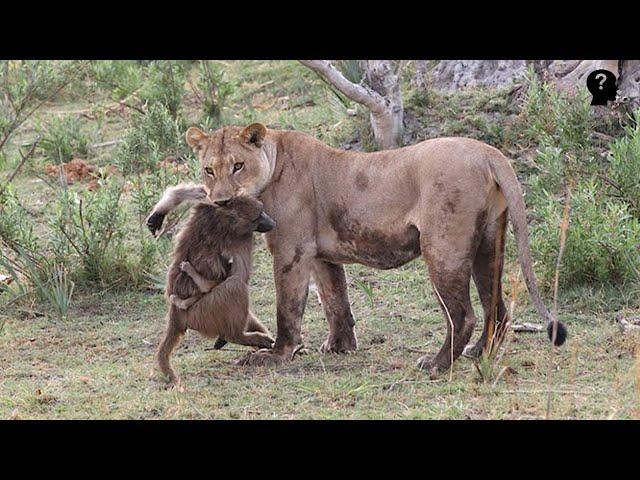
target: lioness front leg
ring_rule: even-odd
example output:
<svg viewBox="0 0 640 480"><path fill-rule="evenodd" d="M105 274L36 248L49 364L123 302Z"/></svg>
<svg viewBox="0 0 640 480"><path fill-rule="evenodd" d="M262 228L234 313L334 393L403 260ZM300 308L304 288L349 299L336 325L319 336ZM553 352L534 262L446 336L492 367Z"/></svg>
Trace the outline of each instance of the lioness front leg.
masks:
<svg viewBox="0 0 640 480"><path fill-rule="evenodd" d="M320 294L323 300L322 304L329 326L329 335L321 347L322 352L344 353L350 351L355 351L357 347L357 340L355 332L355 321L351 311L344 268L342 265L329 263L315 259L312 268Z"/></svg>
<svg viewBox="0 0 640 480"><path fill-rule="evenodd" d="M184 261L180 263L180 270L184 272L191 278L202 293L207 293L209 292L218 285L218 282L211 280L207 279L198 273L192 265L188 261Z"/></svg>
<svg viewBox="0 0 640 480"><path fill-rule="evenodd" d="M277 334L275 343L272 350L261 350L244 359L243 364L254 365L277 364L291 360L297 349L301 344L301 323L307 300L309 278L311 269L310 260L303 252L302 246L284 255L274 255L274 267L277 303Z"/></svg>

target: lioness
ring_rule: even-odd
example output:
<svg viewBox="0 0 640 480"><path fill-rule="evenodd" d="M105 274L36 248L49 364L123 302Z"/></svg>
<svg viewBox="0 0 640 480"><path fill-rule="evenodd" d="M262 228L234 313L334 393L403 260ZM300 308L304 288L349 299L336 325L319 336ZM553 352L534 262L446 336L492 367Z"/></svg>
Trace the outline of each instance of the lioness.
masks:
<svg viewBox="0 0 640 480"><path fill-rule="evenodd" d="M566 336L566 329L552 317L541 300L532 269L525 211L521 188L509 161L496 149L479 141L465 138L437 138L395 150L366 153L334 149L301 132L266 129L261 123L244 127L225 127L208 134L194 127L186 131L186 141L199 157L208 198L215 203L224 204L237 196L260 197L278 226L266 235L267 245L273 256L277 304L277 337L273 349L255 352L247 362L254 364L277 363L290 359L301 339L301 321L305 307L310 273L315 278L329 325L329 336L321 347L323 351L342 352L356 349L355 321L350 307L343 263L358 263L381 269L397 268L421 255L428 266L430 277L444 313L449 334L439 352L432 358L422 356L417 363L434 377L460 355L470 339L476 321L469 294L470 278L475 280L485 315L484 333L470 351L474 355L481 351L496 318L499 326L507 316L501 290L505 232L508 212L514 228L520 261L528 289L538 313L548 323L548 330L556 345L562 344ZM498 310L492 315L492 305Z"/></svg>

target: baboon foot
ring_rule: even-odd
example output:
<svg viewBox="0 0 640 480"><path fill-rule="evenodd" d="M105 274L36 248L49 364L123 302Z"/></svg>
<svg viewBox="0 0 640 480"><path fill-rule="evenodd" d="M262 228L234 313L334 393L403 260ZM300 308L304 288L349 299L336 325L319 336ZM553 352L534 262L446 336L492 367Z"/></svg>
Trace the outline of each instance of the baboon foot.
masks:
<svg viewBox="0 0 640 480"><path fill-rule="evenodd" d="M355 333L355 329L351 327L351 329L343 331L339 333L330 333L328 337L319 349L323 353L343 353L352 352L357 349L357 339Z"/></svg>
<svg viewBox="0 0 640 480"><path fill-rule="evenodd" d="M440 374L449 369L449 362L444 363L438 362L435 357L423 356L418 359L417 366L420 369L425 371L429 376L431 380L436 379Z"/></svg>

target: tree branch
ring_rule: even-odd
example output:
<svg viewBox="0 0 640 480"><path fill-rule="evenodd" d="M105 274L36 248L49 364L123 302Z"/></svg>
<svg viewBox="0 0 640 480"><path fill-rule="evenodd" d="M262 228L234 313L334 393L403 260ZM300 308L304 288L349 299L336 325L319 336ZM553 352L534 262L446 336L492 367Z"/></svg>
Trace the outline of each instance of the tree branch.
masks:
<svg viewBox="0 0 640 480"><path fill-rule="evenodd" d="M337 70L328 60L299 60L299 62L311 69L348 97L356 102L364 105L370 110L375 113L383 113L387 107L387 102L381 95L364 85L355 84L346 79L339 70Z"/></svg>

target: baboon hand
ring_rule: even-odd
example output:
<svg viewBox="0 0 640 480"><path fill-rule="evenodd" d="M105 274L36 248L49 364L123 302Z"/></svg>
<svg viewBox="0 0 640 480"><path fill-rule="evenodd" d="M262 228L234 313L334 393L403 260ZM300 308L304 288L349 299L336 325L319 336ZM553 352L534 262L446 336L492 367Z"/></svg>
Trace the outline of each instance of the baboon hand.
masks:
<svg viewBox="0 0 640 480"><path fill-rule="evenodd" d="M186 261L182 261L179 266L180 270L183 272L187 272L191 267L191 266L190 262Z"/></svg>
<svg viewBox="0 0 640 480"><path fill-rule="evenodd" d="M164 220L165 214L158 212L154 212L147 218L146 222L147 226L153 235L155 236L156 232L161 228Z"/></svg>
<svg viewBox="0 0 640 480"><path fill-rule="evenodd" d="M185 304L185 302L181 298L174 294L171 294L169 297L170 302L179 309L182 310L187 310L188 308Z"/></svg>

